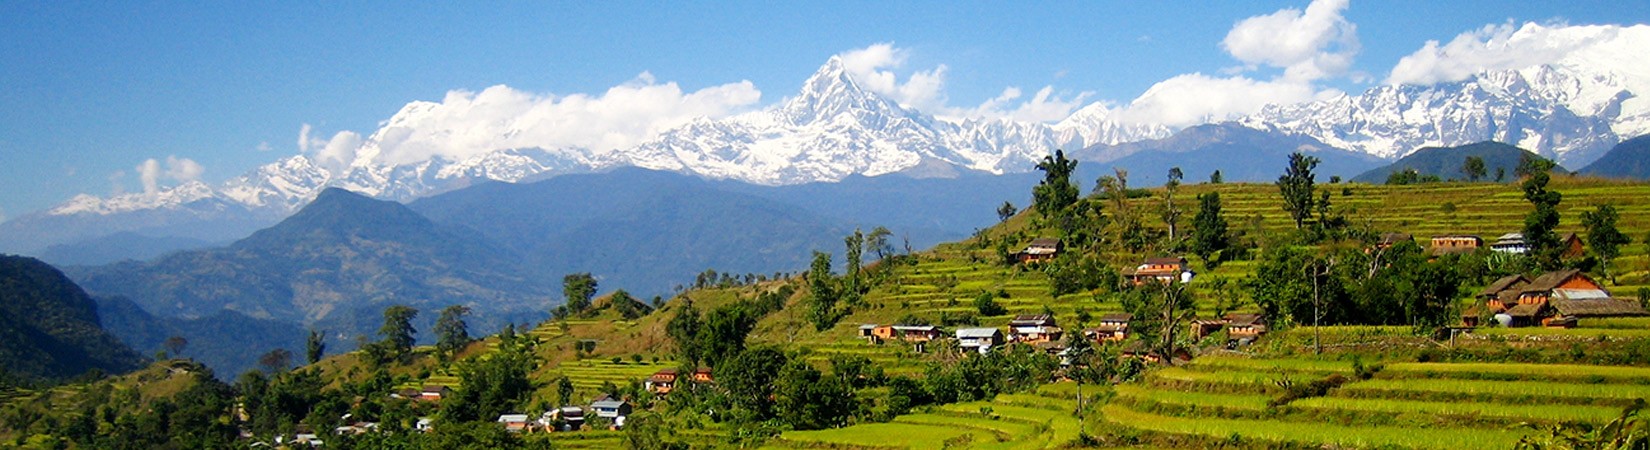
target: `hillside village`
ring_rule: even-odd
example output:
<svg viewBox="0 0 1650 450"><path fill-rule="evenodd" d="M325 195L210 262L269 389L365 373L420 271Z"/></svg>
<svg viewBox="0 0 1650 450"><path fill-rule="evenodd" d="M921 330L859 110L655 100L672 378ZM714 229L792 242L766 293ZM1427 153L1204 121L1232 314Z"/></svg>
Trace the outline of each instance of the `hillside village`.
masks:
<svg viewBox="0 0 1650 450"><path fill-rule="evenodd" d="M1554 433L1597 429L1649 394L1650 316L1645 310L1650 251L1601 235L1641 236L1650 231L1649 185L1527 172L1515 184L1453 182L1387 186L1313 181L1311 158L1296 156L1277 184L1184 183L1177 173L1165 187L1133 189L1121 169L1097 181L1095 192L1084 196L1069 176L1077 163L1056 152L1039 166L1048 177L1034 189L1035 204L964 241L921 252L895 250L886 230L848 235L842 259L817 251L809 271L781 277L712 275L665 301L648 304L619 290L599 297L589 275L568 277L569 304L552 319L476 340L467 335L461 309L441 310L436 347L412 346L407 311L386 311L382 338L348 354L311 353L298 367L278 357L227 384L188 359L163 359L145 371L62 388L5 390L0 439L23 447L119 448L117 438L138 446L264 446L289 448L720 447L812 448L1328 446L1332 447L1507 448ZM157 426L185 433L155 442ZM172 417L165 425L143 421L156 414Z"/></svg>

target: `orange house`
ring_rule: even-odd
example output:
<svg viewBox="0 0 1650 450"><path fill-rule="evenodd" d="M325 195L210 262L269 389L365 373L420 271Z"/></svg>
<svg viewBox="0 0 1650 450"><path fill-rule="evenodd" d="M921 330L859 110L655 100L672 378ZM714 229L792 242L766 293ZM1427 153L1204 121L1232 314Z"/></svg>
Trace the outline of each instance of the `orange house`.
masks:
<svg viewBox="0 0 1650 450"><path fill-rule="evenodd" d="M645 388L654 394L663 395L671 392L678 377L678 370L674 368L666 368L658 371L649 377L645 384Z"/></svg>
<svg viewBox="0 0 1650 450"><path fill-rule="evenodd" d="M1164 283L1176 281L1182 281L1187 272L1187 260L1183 257L1162 257L1158 258L1148 258L1141 264L1131 270L1125 270L1123 276L1136 286L1141 285L1148 281L1156 281Z"/></svg>
<svg viewBox="0 0 1650 450"><path fill-rule="evenodd" d="M1023 250L1018 255L1018 261L1021 263L1040 263L1050 261L1057 257L1062 248L1062 243L1059 239L1049 238L1040 238L1034 240Z"/></svg>
<svg viewBox="0 0 1650 450"><path fill-rule="evenodd" d="M1433 255L1437 255L1463 253L1470 253L1475 251L1484 244L1480 237L1472 235L1450 234L1452 235L1441 235L1432 237L1429 252Z"/></svg>

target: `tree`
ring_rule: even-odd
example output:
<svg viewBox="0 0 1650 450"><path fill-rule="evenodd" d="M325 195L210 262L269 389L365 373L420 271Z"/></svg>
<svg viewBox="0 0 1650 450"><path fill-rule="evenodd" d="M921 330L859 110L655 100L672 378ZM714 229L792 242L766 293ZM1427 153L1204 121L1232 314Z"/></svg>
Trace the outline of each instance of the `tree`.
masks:
<svg viewBox="0 0 1650 450"><path fill-rule="evenodd" d="M435 324L435 331L437 335L437 348L444 359L449 359L470 342L471 338L464 317L471 312L469 307L455 304L447 307L442 310Z"/></svg>
<svg viewBox="0 0 1650 450"><path fill-rule="evenodd" d="M1213 172L1211 174L1209 178L1209 184L1223 184L1223 177L1221 171L1217 169Z"/></svg>
<svg viewBox="0 0 1650 450"><path fill-rule="evenodd" d="M293 354L289 351L282 348L276 348L259 357L259 364L267 373L277 373L285 371L289 367Z"/></svg>
<svg viewBox="0 0 1650 450"><path fill-rule="evenodd" d="M856 405L854 389L838 377L827 377L804 360L794 360L785 365L774 385L776 409L780 419L796 430L808 430L828 428L845 425Z"/></svg>
<svg viewBox="0 0 1650 450"><path fill-rule="evenodd" d="M512 335L508 340L501 336L497 351L484 358L469 358L457 368L461 382L450 403L444 399L442 407L443 423L463 422L495 418L506 411L518 411L535 389L529 375L537 365L534 360L530 340L516 338Z"/></svg>
<svg viewBox="0 0 1650 450"><path fill-rule="evenodd" d="M845 248L845 269L844 290L849 304L856 304L863 293L862 288L861 272L862 260L865 238L862 232L856 228L853 233L844 238Z"/></svg>
<svg viewBox="0 0 1650 450"><path fill-rule="evenodd" d="M1199 209L1193 219L1193 225L1191 250L1208 264L1212 256L1228 247L1229 243L1228 232L1228 224L1223 215L1220 197L1218 191L1198 195Z"/></svg>
<svg viewBox="0 0 1650 450"><path fill-rule="evenodd" d="M403 359L410 355L416 330L410 322L417 316L418 311L410 306L400 305L395 305L385 309L383 314L384 322L378 332L383 338L383 344L386 357L393 359Z"/></svg>
<svg viewBox="0 0 1650 450"><path fill-rule="evenodd" d="M667 324L666 329L668 335L675 341L683 363L692 366L697 365L703 354L699 346L700 318L691 298L683 297L683 306Z"/></svg>
<svg viewBox="0 0 1650 450"><path fill-rule="evenodd" d="M1558 270L1561 266L1564 249L1554 231L1558 224L1560 217L1556 207L1562 200L1562 193L1547 190L1546 186L1551 179L1546 171L1535 171L1527 176L1522 186L1524 197L1534 207L1526 217L1522 234L1529 248L1528 253L1542 270Z"/></svg>
<svg viewBox="0 0 1650 450"><path fill-rule="evenodd" d="M1182 214L1181 210L1174 202L1174 196L1183 177L1183 173L1179 167L1173 167L1169 170L1168 179L1164 186L1165 190L1164 203L1162 214L1162 218L1168 227L1169 235L1168 237L1171 243L1177 239L1178 221Z"/></svg>
<svg viewBox="0 0 1650 450"><path fill-rule="evenodd" d="M871 249L877 256L877 260L884 260L893 255L895 251L888 238L892 235L891 231L887 228L883 226L877 226L865 237L865 245Z"/></svg>
<svg viewBox="0 0 1650 450"><path fill-rule="evenodd" d="M1314 176L1313 171L1319 162L1317 158L1299 153L1292 153L1289 157L1289 164L1285 174L1279 177L1277 184L1284 202L1284 209L1288 211L1298 230L1302 229L1306 221L1310 219L1314 202Z"/></svg>
<svg viewBox="0 0 1650 450"><path fill-rule="evenodd" d="M1052 155L1046 156L1036 165L1037 169L1045 173L1045 179L1033 189L1034 199L1034 205L1044 218L1050 218L1057 217L1063 213L1066 208L1077 201L1079 196L1079 188L1069 180L1075 169L1078 161L1066 159L1063 150L1058 150Z"/></svg>
<svg viewBox="0 0 1650 450"><path fill-rule="evenodd" d="M809 286L812 299L812 308L809 312L810 319L820 332L834 325L837 319L835 306L838 296L836 290L834 278L831 273L831 256L827 253L815 251L808 275Z"/></svg>
<svg viewBox="0 0 1650 450"><path fill-rule="evenodd" d="M718 367L725 359L744 351L746 338L755 325L758 318L744 307L743 303L734 303L719 307L707 313L703 326L699 333L699 347L703 361L711 367Z"/></svg>
<svg viewBox="0 0 1650 450"><path fill-rule="evenodd" d="M1614 280L1610 267L1612 261L1620 255L1620 246L1630 244L1631 238L1620 232L1616 226L1618 214L1615 208L1610 205L1600 205L1593 211L1583 211L1582 216L1582 222L1587 234L1587 242L1589 247L1599 260L1601 268L1606 276Z"/></svg>
<svg viewBox="0 0 1650 450"><path fill-rule="evenodd" d="M1487 173L1485 161L1481 157L1475 156L1467 156L1464 161L1460 171L1469 181L1476 182L1483 178Z"/></svg>
<svg viewBox="0 0 1650 450"><path fill-rule="evenodd" d="M1006 314L1007 310L995 302L995 295L991 293L982 291L974 300L974 304L980 316L997 316Z"/></svg>
<svg viewBox="0 0 1650 450"><path fill-rule="evenodd" d="M1557 165L1552 161L1526 152L1521 154L1519 162L1514 172L1515 176L1522 178L1531 176L1537 173L1546 173L1551 171Z"/></svg>
<svg viewBox="0 0 1650 450"><path fill-rule="evenodd" d="M573 396L574 392L574 386L569 378L564 375L559 377L556 384L557 388L557 398L558 406L566 406L574 404Z"/></svg>
<svg viewBox="0 0 1650 450"><path fill-rule="evenodd" d="M1006 201L997 209L997 213L1001 222L1005 222L1019 211L1010 201Z"/></svg>
<svg viewBox="0 0 1650 450"><path fill-rule="evenodd" d="M598 283L590 273L573 273L565 276L563 282L563 291L567 307L574 313L581 313L588 309L598 288Z"/></svg>
<svg viewBox="0 0 1650 450"><path fill-rule="evenodd" d="M322 358L326 345L324 341L324 332L317 330L310 330L306 343L306 360L308 364L314 364Z"/></svg>
<svg viewBox="0 0 1650 450"><path fill-rule="evenodd" d="M1312 304L1313 338L1315 353L1322 354L1321 333L1321 321L1327 313L1327 301L1322 291L1323 278L1332 274L1334 267L1338 262L1337 258L1332 257L1324 259L1313 258L1303 267L1303 271L1312 283Z"/></svg>
<svg viewBox="0 0 1650 450"><path fill-rule="evenodd" d="M164 340L163 345L167 350L169 354L175 357L181 357L181 354L188 344L188 340L181 336L173 335Z"/></svg>
<svg viewBox="0 0 1650 450"><path fill-rule="evenodd" d="M728 397L735 405L756 413L757 417L769 417L772 413L773 401L769 399L774 393L774 383L781 371L788 364L788 358L783 352L773 346L764 346L748 349L735 356L720 367L715 367L715 377L718 383L725 391Z"/></svg>

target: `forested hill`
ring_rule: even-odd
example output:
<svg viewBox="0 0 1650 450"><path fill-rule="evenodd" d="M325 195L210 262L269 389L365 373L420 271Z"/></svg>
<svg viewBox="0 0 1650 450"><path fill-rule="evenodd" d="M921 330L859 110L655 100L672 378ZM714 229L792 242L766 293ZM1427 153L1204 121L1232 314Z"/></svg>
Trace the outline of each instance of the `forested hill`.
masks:
<svg viewBox="0 0 1650 450"><path fill-rule="evenodd" d="M1650 134L1625 141L1615 146L1601 158L1581 170L1582 174L1617 178L1650 179Z"/></svg>
<svg viewBox="0 0 1650 450"><path fill-rule="evenodd" d="M1487 141L1472 144L1450 147L1425 147L1386 166L1368 171L1355 177L1350 181L1377 184L1385 182L1391 174L1412 170L1419 176L1435 176L1442 180L1505 181L1515 179L1518 166L1526 158L1533 159L1542 157L1530 151L1499 142ZM1482 163L1476 165L1477 169L1467 170L1467 158L1476 158ZM1567 173L1561 167L1554 170L1559 173Z"/></svg>
<svg viewBox="0 0 1650 450"><path fill-rule="evenodd" d="M143 363L144 359L101 327L95 303L84 291L56 268L33 258L0 254L0 375L32 380L58 380L75 376L92 369L115 373L133 370Z"/></svg>

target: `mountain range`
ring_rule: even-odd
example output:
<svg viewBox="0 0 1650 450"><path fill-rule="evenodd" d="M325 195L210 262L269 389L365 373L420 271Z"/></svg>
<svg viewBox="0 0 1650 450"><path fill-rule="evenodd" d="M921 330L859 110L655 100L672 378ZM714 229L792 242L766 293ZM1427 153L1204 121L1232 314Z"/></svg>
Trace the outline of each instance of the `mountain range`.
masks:
<svg viewBox="0 0 1650 450"><path fill-rule="evenodd" d="M1278 164L1271 153L1251 153L1255 145L1208 146L1211 130L1198 126L1183 129L1117 120L1114 109L1095 102L1054 123L939 117L904 106L864 87L834 56L805 81L797 94L771 107L721 119L700 118L666 131L634 147L609 149L516 147L467 149L473 157L455 159L439 156L413 162L389 162L386 149L415 135L520 134L524 129L476 130L430 129L444 112L438 102L409 102L366 139L351 161L322 163L313 155L292 155L212 187L195 181L153 193L136 193L104 198L82 195L49 210L23 215L0 225L0 250L39 255L47 246L73 243L125 231L156 238L183 237L217 243L239 238L289 216L327 187L340 187L376 198L406 202L491 181L518 183L624 167L638 167L761 185L786 185L839 181L849 177L900 174L913 177L947 177L962 173L1015 174L1033 172L1035 162L1055 148L1086 155L1091 166L1112 165L1155 176L1172 164L1187 166L1216 157L1228 179L1267 178ZM1309 103L1270 106L1247 117L1209 118L1234 136L1238 125L1269 136L1246 134L1245 141L1300 145L1338 156L1343 151L1376 157L1362 169L1372 168L1420 149L1496 141L1523 147L1570 167L1584 167L1620 141L1650 132L1650 88L1650 68L1632 62L1636 50L1650 46L1650 25L1612 29L1607 36L1568 36L1593 43L1550 64L1478 73L1460 80L1422 85L1388 84ZM1199 176L1210 169L1182 167ZM1350 162L1348 176L1363 170ZM522 122L512 127L549 126Z"/></svg>

